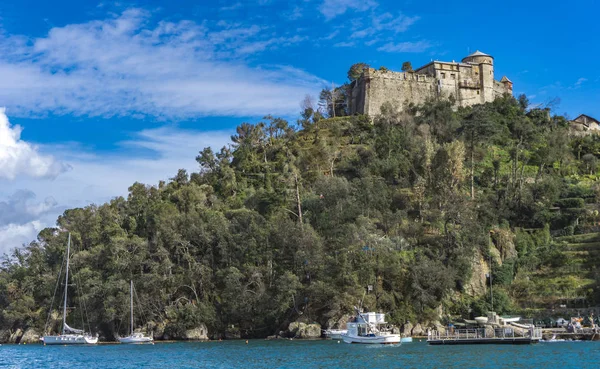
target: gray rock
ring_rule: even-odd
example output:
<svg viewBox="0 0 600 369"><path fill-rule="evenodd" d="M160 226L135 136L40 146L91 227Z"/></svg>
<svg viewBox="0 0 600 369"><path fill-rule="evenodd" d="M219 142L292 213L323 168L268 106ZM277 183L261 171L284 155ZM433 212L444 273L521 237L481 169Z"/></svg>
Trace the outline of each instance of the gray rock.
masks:
<svg viewBox="0 0 600 369"><path fill-rule="evenodd" d="M153 332L153 336L157 339L169 340L169 337L165 337L165 330L167 323L166 321L162 321L157 323L153 322L149 322L148 326L151 331Z"/></svg>
<svg viewBox="0 0 600 369"><path fill-rule="evenodd" d="M187 340L208 340L208 331L207 327L203 324L199 326L191 329L186 330L184 339Z"/></svg>
<svg viewBox="0 0 600 369"><path fill-rule="evenodd" d="M300 322L293 322L289 324L288 329L286 336L291 338L310 339L321 338L321 326L315 323L309 324L304 323Z"/></svg>
<svg viewBox="0 0 600 369"><path fill-rule="evenodd" d="M420 323L417 323L413 328L411 332L412 336L420 336L424 335L424 331Z"/></svg>
<svg viewBox="0 0 600 369"><path fill-rule="evenodd" d="M493 326L491 325L485 325L485 334L486 338L490 338L495 336L495 330Z"/></svg>
<svg viewBox="0 0 600 369"><path fill-rule="evenodd" d="M21 338L23 334L23 331L19 328L18 327L15 331L11 332L8 341L10 343L19 343L19 341Z"/></svg>
<svg viewBox="0 0 600 369"><path fill-rule="evenodd" d="M22 343L38 343L39 341L40 336L39 332L32 328L28 328L23 334L19 342Z"/></svg>
<svg viewBox="0 0 600 369"><path fill-rule="evenodd" d="M404 336L410 336L412 333L413 325L409 322L407 322L403 324L401 330L401 334Z"/></svg>

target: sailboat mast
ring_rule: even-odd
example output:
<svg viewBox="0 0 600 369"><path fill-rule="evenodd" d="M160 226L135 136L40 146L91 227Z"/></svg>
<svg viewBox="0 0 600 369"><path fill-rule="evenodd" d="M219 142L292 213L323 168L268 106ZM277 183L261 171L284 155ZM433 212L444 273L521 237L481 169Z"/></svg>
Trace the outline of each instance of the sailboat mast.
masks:
<svg viewBox="0 0 600 369"><path fill-rule="evenodd" d="M69 266L70 245L71 241L71 236L69 232L68 237L67 253L66 264L65 287L64 294L63 315L63 328L62 333L65 334L66 319L67 301L68 282Z"/></svg>
<svg viewBox="0 0 600 369"><path fill-rule="evenodd" d="M130 316L131 320L130 324L131 330L131 335L133 336L134 331L133 320L134 320L133 315L133 282L134 281L130 280Z"/></svg>

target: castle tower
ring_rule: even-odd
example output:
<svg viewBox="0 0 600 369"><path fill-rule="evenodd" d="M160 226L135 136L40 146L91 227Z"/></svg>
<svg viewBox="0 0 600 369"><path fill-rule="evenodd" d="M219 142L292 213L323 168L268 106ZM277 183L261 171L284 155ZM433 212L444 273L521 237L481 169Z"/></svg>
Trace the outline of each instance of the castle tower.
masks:
<svg viewBox="0 0 600 369"><path fill-rule="evenodd" d="M463 63L473 64L473 70L474 72L473 79L479 79L480 89L481 103L485 103L487 101L493 101L495 97L494 92L494 65L493 67L494 60L493 56L481 52L478 50L462 59Z"/></svg>

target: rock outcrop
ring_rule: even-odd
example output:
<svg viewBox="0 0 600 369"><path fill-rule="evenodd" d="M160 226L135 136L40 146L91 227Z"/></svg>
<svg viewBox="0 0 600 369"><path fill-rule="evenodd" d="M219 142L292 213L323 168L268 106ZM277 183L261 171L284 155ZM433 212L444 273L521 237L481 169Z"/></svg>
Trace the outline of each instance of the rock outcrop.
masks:
<svg viewBox="0 0 600 369"><path fill-rule="evenodd" d="M308 324L300 322L293 322L289 324L286 336L290 338L309 339L315 339L321 337L321 326L316 323Z"/></svg>
<svg viewBox="0 0 600 369"><path fill-rule="evenodd" d="M482 295L486 293L487 287L487 278L486 276L489 272L489 263L484 258L480 251L476 250L473 255L472 262L471 260L472 273L470 278L464 286L464 292L471 296L475 296L474 297Z"/></svg>
<svg viewBox="0 0 600 369"><path fill-rule="evenodd" d="M421 336L425 334L427 334L426 333L420 323L417 323L413 328L411 332L412 336Z"/></svg>
<svg viewBox="0 0 600 369"><path fill-rule="evenodd" d="M337 319L330 319L327 323L327 327L331 329L346 329L347 327L347 322L350 320L351 316L349 315L344 315Z"/></svg>
<svg viewBox="0 0 600 369"><path fill-rule="evenodd" d="M205 324L199 324L198 326L183 330L182 328L168 321L163 321L151 325L154 337L158 340L188 340L192 341L197 340L208 340L209 333Z"/></svg>
<svg viewBox="0 0 600 369"><path fill-rule="evenodd" d="M17 329L11 332L8 341L8 343L19 343L20 340L23 334L23 333L22 329L18 328Z"/></svg>
<svg viewBox="0 0 600 369"><path fill-rule="evenodd" d="M28 328L23 334L20 338L20 339L19 343L38 343L40 338L40 333L34 329L32 328Z"/></svg>
<svg viewBox="0 0 600 369"><path fill-rule="evenodd" d="M409 322L407 322L402 325L400 332L402 336L411 336L412 334L413 325Z"/></svg>
<svg viewBox="0 0 600 369"><path fill-rule="evenodd" d="M515 237L514 233L507 229L496 228L491 231L491 238L494 245L497 250L498 250L500 259L499 263L501 264L504 260L517 258L518 254L514 242Z"/></svg>
<svg viewBox="0 0 600 369"><path fill-rule="evenodd" d="M186 340L208 340L208 331L207 327L203 324L201 324L201 325L195 328L186 330L183 339Z"/></svg>

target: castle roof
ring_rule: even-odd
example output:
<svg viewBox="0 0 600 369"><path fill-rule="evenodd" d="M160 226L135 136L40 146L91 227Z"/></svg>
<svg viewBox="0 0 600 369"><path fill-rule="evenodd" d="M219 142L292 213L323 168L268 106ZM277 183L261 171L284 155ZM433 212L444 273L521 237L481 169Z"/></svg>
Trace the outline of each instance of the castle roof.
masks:
<svg viewBox="0 0 600 369"><path fill-rule="evenodd" d="M470 57L481 56L486 56L494 58L492 56L484 53L478 50L475 51L475 52L467 56L466 58Z"/></svg>
<svg viewBox="0 0 600 369"><path fill-rule="evenodd" d="M505 76L503 76L501 80L499 81L503 83L506 82L512 83L512 81Z"/></svg>

